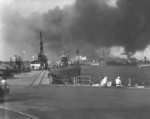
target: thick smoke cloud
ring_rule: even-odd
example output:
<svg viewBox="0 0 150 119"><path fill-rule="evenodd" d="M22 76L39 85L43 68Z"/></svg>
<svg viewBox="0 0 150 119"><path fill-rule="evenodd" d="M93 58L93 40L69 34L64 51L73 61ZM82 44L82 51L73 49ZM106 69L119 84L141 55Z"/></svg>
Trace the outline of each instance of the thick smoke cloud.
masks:
<svg viewBox="0 0 150 119"><path fill-rule="evenodd" d="M85 3L83 0L79 0L79 5L76 5L81 16L81 17L76 20L77 21L75 26L78 26L76 30L77 34L74 35L80 38L81 37L82 37L87 40L84 40L88 42L89 42L95 46L97 47L100 45L109 47L111 46L118 45L123 46L125 47L127 51L134 51L138 49L144 49L149 43L150 34L149 36L150 28L150 17L149 13L150 9L150 2L145 0L146 1L134 0L135 1L127 0L122 0L118 1L118 8L114 9L104 5L100 6L97 2L99 2L98 0L90 1L90 0ZM99 1L101 2L100 5L104 1ZM74 34L74 30L73 33Z"/></svg>
<svg viewBox="0 0 150 119"><path fill-rule="evenodd" d="M119 6L121 9L123 15L123 19L118 21L119 22L115 25L115 29L116 39L121 41L119 42L124 46L125 46L127 50L134 51L138 49L144 49L150 42L149 43L150 34L149 36L150 30L150 17L149 13L150 7L150 1L144 0L136 0L132 1L128 0L120 0L120 2L118 2Z"/></svg>
<svg viewBox="0 0 150 119"><path fill-rule="evenodd" d="M34 12L29 16L25 17L21 14L7 9L3 17L4 28L3 31L3 37L7 43L8 43L19 49L24 47L30 47L29 50L34 49L34 53L38 52L39 48L39 32L42 31L43 35L43 39L46 53L50 59L58 57L61 50L70 51L70 55L73 56L78 48L80 49L80 53L89 57L99 57L97 51L102 48L110 48L114 46L120 46L124 47L127 52L141 50L147 47L150 43L150 13L149 15L150 7L150 2L147 0L118 0L116 7L112 7L108 5L107 0L76 0L76 2L72 5L67 6L62 9L58 7L51 9L44 13ZM16 46L16 42L18 43Z"/></svg>

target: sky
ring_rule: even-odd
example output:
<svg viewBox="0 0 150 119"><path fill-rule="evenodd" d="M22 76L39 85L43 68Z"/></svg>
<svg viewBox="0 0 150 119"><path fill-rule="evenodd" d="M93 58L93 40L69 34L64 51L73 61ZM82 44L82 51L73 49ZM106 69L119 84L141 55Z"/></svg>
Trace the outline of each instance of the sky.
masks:
<svg viewBox="0 0 150 119"><path fill-rule="evenodd" d="M24 58L25 57L23 51L26 51L27 58L28 60L32 60L32 56L33 56L37 57L38 49L39 48L38 43L34 43L34 41L39 40L38 31L37 33L37 37L34 37L37 39L33 39L33 42L28 41L35 36L33 36L33 33L27 32L30 28L25 28L28 23L25 23L25 21L30 22L34 22L35 19L36 21L36 18L32 17L32 14L37 14L37 16L41 17L40 15L45 13L55 8L56 7L60 7L60 9L63 9L64 6L73 4L76 1L74 0L0 0L0 48L1 46L0 55L0 60L2 60L4 61L14 57L15 54ZM37 24L35 23L35 25L38 25L38 22ZM30 35L29 37L27 36Z"/></svg>
<svg viewBox="0 0 150 119"><path fill-rule="evenodd" d="M0 55L0 60L8 60L15 55L18 55L25 58L24 50L26 53L26 59L32 60L32 55L36 57L40 49L40 30L43 36L44 50L45 54L47 55L49 60L56 60L61 52L62 51L69 52L71 59L75 57L76 50L79 49L81 55L86 56L89 58L114 57L126 58L120 54L126 53L133 52L133 57L140 59L146 57L150 60L150 17L149 13L150 9L150 2L146 0L135 0L133 1L129 0L123 1L125 0L0 0L0 48L1 46Z"/></svg>

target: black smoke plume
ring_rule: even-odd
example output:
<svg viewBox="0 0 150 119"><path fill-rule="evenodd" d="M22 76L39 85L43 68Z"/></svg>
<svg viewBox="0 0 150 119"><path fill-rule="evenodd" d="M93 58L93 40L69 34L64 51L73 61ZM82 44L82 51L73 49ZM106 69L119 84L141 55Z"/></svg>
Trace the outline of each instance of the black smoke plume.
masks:
<svg viewBox="0 0 150 119"><path fill-rule="evenodd" d="M57 57L61 50L70 51L71 56L75 55L76 50L79 48L81 53L90 57L98 57L96 51L102 47L109 48L113 46L124 46L127 52L139 50L146 48L149 44L150 34L150 13L149 15L150 7L150 0L117 0L117 7L112 7L107 4L107 0L77 0L73 5L67 6L62 9L58 7L54 8L55 9L50 9L46 12L42 13L34 12L28 17L23 17L22 14L17 13L10 10L7 10L3 16L4 30L3 36L6 41L10 44L19 49L24 42L25 46L31 47L29 49L33 48L37 53L39 49L39 32L42 31L43 35L44 44L45 48L44 48L50 59L53 57ZM18 42L18 45L15 43Z"/></svg>

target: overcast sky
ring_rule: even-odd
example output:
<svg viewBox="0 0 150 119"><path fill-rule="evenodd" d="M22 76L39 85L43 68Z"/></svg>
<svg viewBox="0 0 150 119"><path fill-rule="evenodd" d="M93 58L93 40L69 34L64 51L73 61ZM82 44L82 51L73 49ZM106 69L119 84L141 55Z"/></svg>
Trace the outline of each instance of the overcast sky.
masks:
<svg viewBox="0 0 150 119"><path fill-rule="evenodd" d="M37 57L37 55L40 49L40 37L39 33L41 30L43 34L44 50L46 55L48 56L49 60L54 60L58 58L60 52L63 50L66 52L69 50L72 58L75 58L75 53L78 48L80 49L80 54L84 56L98 58L105 56L118 57L124 57L120 54L124 53L133 52L134 54L133 56L139 59L143 59L145 55L150 60L150 45L150 17L149 13L150 9L150 2L146 0L133 0L135 1L127 0L0 0L0 48L1 46L0 55L0 60L9 60L10 57L14 58L14 55L19 55L23 58L23 51L26 51L26 56L28 60L31 60L33 56Z"/></svg>

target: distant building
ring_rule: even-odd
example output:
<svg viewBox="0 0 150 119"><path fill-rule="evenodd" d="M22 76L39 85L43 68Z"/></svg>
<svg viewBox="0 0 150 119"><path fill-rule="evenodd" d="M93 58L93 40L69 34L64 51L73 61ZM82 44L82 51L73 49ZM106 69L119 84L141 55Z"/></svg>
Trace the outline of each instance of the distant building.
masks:
<svg viewBox="0 0 150 119"><path fill-rule="evenodd" d="M39 62L35 60L31 62L32 71L33 70L40 70L41 66L40 62Z"/></svg>

